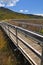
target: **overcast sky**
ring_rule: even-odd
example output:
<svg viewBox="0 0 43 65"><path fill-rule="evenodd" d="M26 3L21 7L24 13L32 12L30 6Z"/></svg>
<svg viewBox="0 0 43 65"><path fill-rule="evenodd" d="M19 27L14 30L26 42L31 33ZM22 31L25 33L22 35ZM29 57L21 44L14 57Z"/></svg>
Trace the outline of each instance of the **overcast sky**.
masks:
<svg viewBox="0 0 43 65"><path fill-rule="evenodd" d="M0 7L5 7L17 12L28 14L34 14L43 15L43 0L0 0Z"/></svg>

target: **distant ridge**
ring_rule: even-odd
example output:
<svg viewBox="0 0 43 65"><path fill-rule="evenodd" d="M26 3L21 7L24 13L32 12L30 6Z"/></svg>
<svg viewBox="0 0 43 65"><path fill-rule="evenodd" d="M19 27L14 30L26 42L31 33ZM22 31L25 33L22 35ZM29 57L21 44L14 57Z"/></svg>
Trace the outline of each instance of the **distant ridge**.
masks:
<svg viewBox="0 0 43 65"><path fill-rule="evenodd" d="M24 14L18 13L6 8L2 7L0 7L0 20L9 19L43 19L43 17L41 16L39 16L31 14Z"/></svg>

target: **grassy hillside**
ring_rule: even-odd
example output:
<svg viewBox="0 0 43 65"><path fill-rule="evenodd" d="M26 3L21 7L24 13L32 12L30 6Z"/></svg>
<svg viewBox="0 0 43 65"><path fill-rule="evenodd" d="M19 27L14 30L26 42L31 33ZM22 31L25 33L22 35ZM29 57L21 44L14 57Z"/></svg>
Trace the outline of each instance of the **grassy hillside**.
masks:
<svg viewBox="0 0 43 65"><path fill-rule="evenodd" d="M30 20L25 20L27 21L23 20L25 22L38 24L42 24L43 26L43 17L30 14L23 14L15 12L6 8L0 7L0 20L11 19L28 19ZM26 29L34 31L38 32L36 31L40 32L39 31L42 33L43 33L43 29L40 28L42 27L30 26L26 25ZM19 22L19 24L10 20L9 23L17 25L23 27L25 25L21 25ZM22 20L19 20L21 21L22 21ZM40 31L40 29L41 29L41 30Z"/></svg>
<svg viewBox="0 0 43 65"><path fill-rule="evenodd" d="M23 14L12 11L6 8L0 7L0 20L9 19L28 19L32 18L39 19L41 18L42 20L43 17L30 14Z"/></svg>

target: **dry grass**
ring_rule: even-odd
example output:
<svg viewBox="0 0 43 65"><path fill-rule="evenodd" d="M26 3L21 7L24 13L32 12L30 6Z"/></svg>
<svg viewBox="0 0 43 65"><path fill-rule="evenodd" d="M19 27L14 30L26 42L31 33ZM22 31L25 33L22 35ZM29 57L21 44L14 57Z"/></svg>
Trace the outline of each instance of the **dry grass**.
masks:
<svg viewBox="0 0 43 65"><path fill-rule="evenodd" d="M2 49L6 43L5 39L3 37L3 33L0 29L0 49Z"/></svg>
<svg viewBox="0 0 43 65"><path fill-rule="evenodd" d="M43 35L43 28L41 27L34 26L32 25L27 25L29 24L25 25L20 23L21 22L27 23L36 24L43 25L43 18L42 20L40 19L35 19L37 20L33 19L34 20L31 19L29 20L23 20L13 21L12 20L8 21L10 23L17 26L25 28L25 29L33 31L42 33ZM19 23L17 22L19 21Z"/></svg>

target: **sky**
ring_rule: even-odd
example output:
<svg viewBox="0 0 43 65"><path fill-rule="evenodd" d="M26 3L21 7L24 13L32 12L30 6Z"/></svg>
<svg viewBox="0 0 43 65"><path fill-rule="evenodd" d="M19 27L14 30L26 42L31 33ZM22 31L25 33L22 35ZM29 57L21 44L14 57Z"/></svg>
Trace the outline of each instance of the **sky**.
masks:
<svg viewBox="0 0 43 65"><path fill-rule="evenodd" d="M43 17L43 0L0 0L0 7L3 7L8 8L16 12L27 14L31 14L42 15Z"/></svg>

